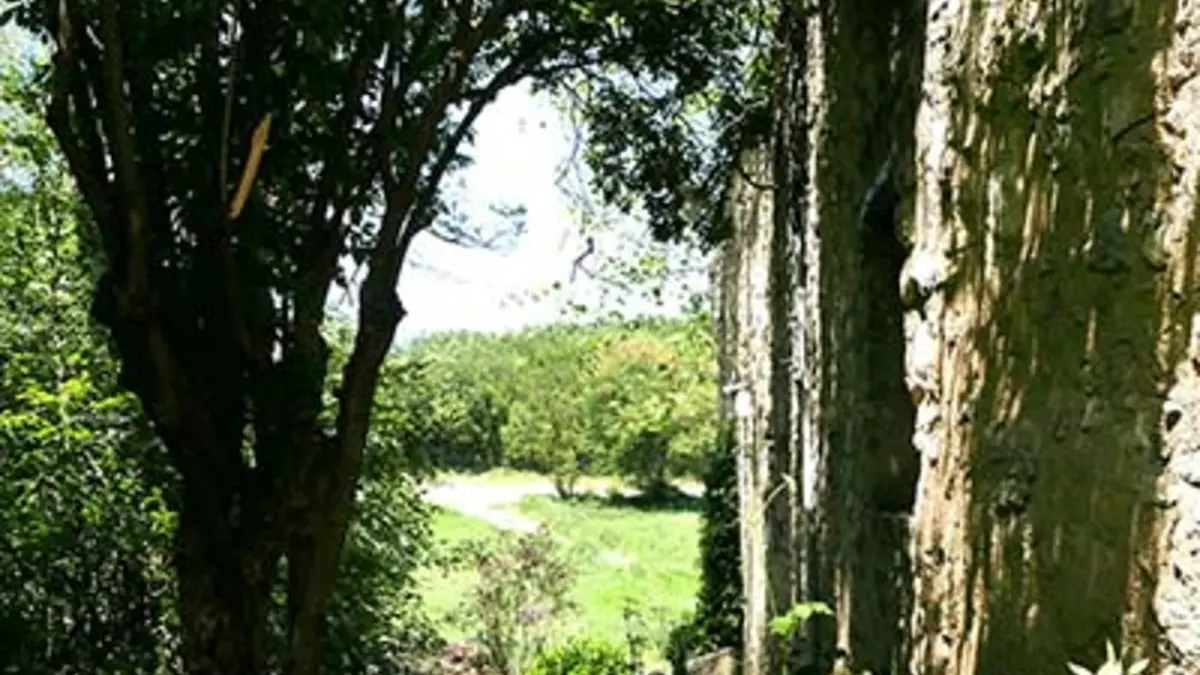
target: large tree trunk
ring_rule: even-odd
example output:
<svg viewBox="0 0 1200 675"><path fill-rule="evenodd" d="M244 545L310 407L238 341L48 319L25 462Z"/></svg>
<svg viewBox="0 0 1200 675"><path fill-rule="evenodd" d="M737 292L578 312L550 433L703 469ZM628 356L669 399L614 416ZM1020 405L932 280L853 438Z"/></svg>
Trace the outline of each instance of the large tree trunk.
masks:
<svg viewBox="0 0 1200 675"><path fill-rule="evenodd" d="M138 370L141 334L115 329L119 346L127 352L124 377L157 414L158 428L181 476L175 563L178 575L184 664L189 675L260 674L315 675L323 664L327 605L332 593L346 533L351 520L378 372L402 313L394 291L372 294L370 315L362 319L352 355L340 379L337 426L330 434L319 422L329 351L314 328L288 350L275 369L260 373L255 386L254 447L248 447L241 409L243 395L238 379L219 377L238 362L210 349L207 387L165 387ZM286 557L287 635L274 637L270 632L271 595L278 587L280 562ZM188 382L181 373L166 382ZM286 645L280 654L279 639Z"/></svg>
<svg viewBox="0 0 1200 675"><path fill-rule="evenodd" d="M748 673L779 672L760 627L782 598L831 600L839 616L835 635L815 634L792 665L826 660L831 645L849 652L851 664L876 672L948 675L1063 672L1068 660L1098 664L1108 639L1152 660L1151 673L1200 673L1200 563L1192 551L1200 532L1200 479L1193 468L1200 435L1200 319L1195 318L1200 151L1199 7L1168 2L1034 6L1000 3L833 0L803 19L803 80L784 100L804 108L801 181L780 180L781 153L795 152L800 137L777 131L775 207L795 210L790 237L781 237L776 218L743 219L728 245L723 296L752 304L729 315L735 371L752 380L754 404L742 432ZM759 515L772 487L791 477L801 484L787 538ZM790 363L778 357L785 331L791 330ZM799 395L777 386L783 376L798 381ZM779 272L785 255L796 256L795 268ZM794 295L783 303L788 274Z"/></svg>
<svg viewBox="0 0 1200 675"><path fill-rule="evenodd" d="M175 560L180 596L180 614L183 636L183 658L189 675L215 675L223 673L253 674L264 673L268 651L267 616L279 558L277 549L235 540L230 528L221 526L220 520L201 516L191 504L185 504L180 517Z"/></svg>
<svg viewBox="0 0 1200 675"><path fill-rule="evenodd" d="M898 177L888 171L911 157L911 131L919 86L922 40L919 2L822 2L820 13L793 13L785 2L780 38L786 53L778 67L776 126L770 170L734 192L734 235L724 248L726 315L722 348L752 394L753 412L739 421L746 608L744 667L748 673L791 671L825 672L838 648L851 653L854 664L879 673L895 672L906 659L902 627L908 612L908 530L917 470L916 454L909 442L914 411L903 382L904 347L897 279L906 252L894 228L904 206L896 200ZM838 615L836 630L818 618L786 649L765 632L766 622L795 603L816 600L831 603ZM755 185L768 207L755 217L741 204Z"/></svg>
<svg viewBox="0 0 1200 675"><path fill-rule="evenodd" d="M1194 3L1122 2L1060 4L1025 13L1015 4L942 0L929 7L926 90L917 125L915 247L905 274L910 385L918 405L916 443L923 457L916 523L917 572L913 670L923 673L1062 673L1064 661L1101 662L1106 639L1152 659L1152 674L1200 672L1200 562L1193 554L1199 497L1186 472L1199 436L1187 405L1174 425L1163 414L1163 399L1191 399L1197 390L1194 368L1176 368L1197 353L1188 336L1196 306L1197 175L1200 170L1200 83L1195 79L1200 10Z"/></svg>
<svg viewBox="0 0 1200 675"><path fill-rule="evenodd" d="M770 495L766 433L769 386L769 329L766 303L768 280L766 274L772 204L770 192L762 187L771 181L765 152L750 152L743 160L746 177L735 184L729 206L734 236L725 244L718 263L719 296L720 374L726 401L721 410L734 429L741 531L740 555L744 606L743 667L746 673L758 673L765 664L769 611L767 565L768 534L765 529L766 505Z"/></svg>

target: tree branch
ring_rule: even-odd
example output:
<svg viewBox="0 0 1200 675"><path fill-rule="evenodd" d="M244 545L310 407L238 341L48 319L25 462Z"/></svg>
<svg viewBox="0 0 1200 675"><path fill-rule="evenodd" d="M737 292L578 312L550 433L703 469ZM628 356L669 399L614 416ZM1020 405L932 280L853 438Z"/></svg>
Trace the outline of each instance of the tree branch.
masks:
<svg viewBox="0 0 1200 675"><path fill-rule="evenodd" d="M241 2L234 2L234 27L230 39L233 44L233 50L226 75L226 89L222 114L222 121L218 162L218 198L223 210L228 203L229 147L236 86L242 52L243 32L236 29L240 21ZM214 39L219 45L220 33L220 13L218 4L216 27L214 27ZM214 46L214 56L210 68L214 74L219 72L219 59Z"/></svg>
<svg viewBox="0 0 1200 675"><path fill-rule="evenodd" d="M437 85L428 107L419 118L408 155L405 172L388 196L385 216L380 231L378 244L372 259L372 267L379 266L390 277L395 277L401 262L392 255L400 244L397 238L420 196L417 191L421 168L436 139L437 130L449 106L469 73L470 66L483 43L502 27L511 3L506 0L498 0L488 11L474 30L464 30L459 33L451 52L454 57L446 72Z"/></svg>
<svg viewBox="0 0 1200 675"><path fill-rule="evenodd" d="M119 199L112 213L111 229L119 231L124 220L124 249L109 259L112 268L127 258L129 269L110 278L116 306L110 325L130 368L131 363L138 371L135 388L188 479L185 490L213 480L228 485L238 482L242 466L239 447L222 446L209 410L196 404L151 295L151 235L146 194L139 170L133 121L125 104L124 69L119 20L115 3L102 3L100 21L102 86L96 95L104 110L103 120L110 143L107 147L114 168Z"/></svg>
<svg viewBox="0 0 1200 675"><path fill-rule="evenodd" d="M459 89L482 42L502 25L507 2L499 2L475 30L462 31L455 58L437 87L428 107L417 120L415 132L407 149L407 166L400 182L388 191L383 222L367 276L362 286L358 329L350 357L343 370L335 434L317 460L325 466L313 470L326 478L315 499L322 514L320 531L294 534L288 555L303 567L303 579L294 582L308 587L302 605L290 609L292 622L290 640L303 651L293 670L299 673L310 673L319 659L319 647L307 640L320 634L324 607L332 590L333 569L339 559L353 502L353 491L361 471L362 456L379 369L404 312L394 289L407 246L396 237L404 223L417 214L414 210L421 168L436 139L436 132L454 95ZM381 113L377 127L380 144L388 140L382 129L393 119Z"/></svg>
<svg viewBox="0 0 1200 675"><path fill-rule="evenodd" d="M420 212L431 208L440 190L441 181L463 142L486 107L492 103L501 92L533 73L540 72L532 66L539 62L541 54L547 47L543 44L537 44L534 48L515 56L497 72L485 86L467 94L470 100L467 110L449 137L425 181L425 186L419 193L415 210ZM409 222L400 235L402 248L407 249L414 237L433 223L431 218L429 223L421 227L414 227ZM555 68L547 68L546 72L553 72Z"/></svg>
<svg viewBox="0 0 1200 675"><path fill-rule="evenodd" d="M125 102L123 57L116 3L106 2L101 4L100 32L103 46L103 87L100 98L104 106L107 131L112 143L111 154L125 214L128 219L130 268L128 293L129 311L144 313L148 308L150 256L148 226L148 211L143 182L138 168L136 146L132 130L133 124Z"/></svg>
<svg viewBox="0 0 1200 675"><path fill-rule="evenodd" d="M359 199L360 192L369 189L373 172L368 168L363 174L359 185L341 191L332 215L328 214L335 176L330 168L331 158L327 158L321 178L321 187L310 215L313 251L305 268L310 271L301 284L296 303L295 325L296 347L308 354L319 338L319 328L325 312L324 300L336 271L344 233L343 220L348 207ZM352 58L351 77L347 83L345 98L346 104L338 124L343 135L350 136L355 120L363 112L372 63L386 51L388 64L394 62L395 49L388 50L388 39L370 43L365 37ZM380 126L395 105L389 69L385 67L385 81L381 99L381 112L379 120L368 136L383 132ZM350 163L350 158L345 156L346 163Z"/></svg>
<svg viewBox="0 0 1200 675"><path fill-rule="evenodd" d="M124 247L125 233L114 227L117 223L115 207L109 197L113 188L105 168L106 149L94 122L98 117L92 103L92 96L83 69L99 68L94 46L84 31L72 27L85 25L74 2L64 2L59 13L50 15L50 32L59 37L59 46L54 55L56 80L47 112L48 123L58 139L83 195L95 214L105 249L111 256ZM92 121L82 124L77 130L71 123L71 106L76 107L78 119Z"/></svg>
<svg viewBox="0 0 1200 675"><path fill-rule="evenodd" d="M111 186L104 174L102 163L94 160L96 147L82 138L71 126L69 108L72 98L67 91L69 86L66 79L76 79L74 64L67 65L68 54L61 51L56 56L56 71L60 79L51 95L47 112L48 123L56 137L84 198L93 212L104 236L105 249L111 254L115 245L109 233L112 229L108 227L112 217L112 205L108 197Z"/></svg>

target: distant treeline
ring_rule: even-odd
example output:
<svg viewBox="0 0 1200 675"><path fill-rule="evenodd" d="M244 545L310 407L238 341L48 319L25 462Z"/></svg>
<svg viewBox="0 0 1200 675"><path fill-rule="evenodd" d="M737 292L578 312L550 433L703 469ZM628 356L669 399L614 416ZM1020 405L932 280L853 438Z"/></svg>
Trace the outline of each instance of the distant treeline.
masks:
<svg viewBox="0 0 1200 675"><path fill-rule="evenodd" d="M421 339L391 357L383 372L375 409L377 442L396 445L415 460L439 469L484 470L500 466L554 474L561 489L569 492L580 475L621 474L648 488L663 486L673 478L700 474L717 434L717 400L714 342L709 317L701 314L684 318L541 327L508 334L451 333Z"/></svg>

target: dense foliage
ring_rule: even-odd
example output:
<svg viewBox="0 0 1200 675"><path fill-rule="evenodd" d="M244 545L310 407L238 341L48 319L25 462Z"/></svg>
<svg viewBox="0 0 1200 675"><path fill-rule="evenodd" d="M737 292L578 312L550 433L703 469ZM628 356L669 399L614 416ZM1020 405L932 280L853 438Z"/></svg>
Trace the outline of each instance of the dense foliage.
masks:
<svg viewBox="0 0 1200 675"><path fill-rule="evenodd" d="M719 440L710 456L705 476L705 493L703 499L703 528L701 534L701 577L702 583L695 624L699 634L701 646L707 650L729 647L739 648L742 640L743 600L741 576L729 571L741 569L739 508L736 447L732 425L728 425L722 432Z"/></svg>
<svg viewBox="0 0 1200 675"><path fill-rule="evenodd" d="M421 340L388 362L394 377L385 379L378 403L392 415L408 415L415 426L405 433L420 439L409 447L425 449L427 461L441 468L467 470L503 466L552 473L564 492L570 492L576 479L583 474L622 474L645 488L660 487L674 477L700 475L716 434L716 393L713 337L708 319L702 314L683 319L610 322L582 326L560 325L501 335L451 334Z"/></svg>
<svg viewBox="0 0 1200 675"><path fill-rule="evenodd" d="M98 672L150 673L170 661L174 642L173 593L167 563L173 520L161 489L142 479L158 449L132 397L120 391L103 337L88 319L86 299L93 281L89 258L93 244L82 227L86 222L61 159L43 126L21 109L23 80L14 63L6 59L0 66L0 146L6 149L0 170L0 476L0 644L0 673Z"/></svg>
<svg viewBox="0 0 1200 675"><path fill-rule="evenodd" d="M742 649L743 591L741 580L741 546L736 448L733 425L725 425L716 444L709 456L704 478L705 491L702 502L703 521L700 544L701 586L695 612L670 632L666 647L666 654L676 675L685 675L689 658L724 648Z"/></svg>

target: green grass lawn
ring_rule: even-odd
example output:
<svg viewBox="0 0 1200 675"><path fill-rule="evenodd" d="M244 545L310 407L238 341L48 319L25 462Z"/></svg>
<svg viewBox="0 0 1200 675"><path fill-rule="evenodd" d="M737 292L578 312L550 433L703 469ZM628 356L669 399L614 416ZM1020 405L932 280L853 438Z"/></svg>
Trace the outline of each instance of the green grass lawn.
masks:
<svg viewBox="0 0 1200 675"><path fill-rule="evenodd" d="M534 496L522 502L518 508L522 513L545 523L568 542L568 550L579 571L574 599L581 609L565 628L568 634L585 633L620 643L625 637L624 609L630 605L641 614L654 644L661 647L670 628L694 606L699 584L698 558L699 514L693 511L653 511L613 505L599 500L569 502Z"/></svg>
<svg viewBox="0 0 1200 675"><path fill-rule="evenodd" d="M494 534L497 530L492 525L482 520L445 509L435 507L432 525L435 538L445 544L455 544L466 540Z"/></svg>
<svg viewBox="0 0 1200 675"><path fill-rule="evenodd" d="M665 643L667 632L693 607L699 584L698 558L699 514L693 510L650 510L593 499L564 502L550 497L530 497L511 509L546 524L563 541L578 573L573 598L579 609L562 625L562 637L581 633L624 645L626 626L624 615L627 605L636 609L642 618L653 650L657 652ZM446 574L440 570L424 570L420 579L427 609L449 639L465 638L468 629L456 617L455 609L470 589L474 575L468 572ZM487 522L441 510L435 517L434 533L443 542L458 542L480 536L494 536L499 533Z"/></svg>

